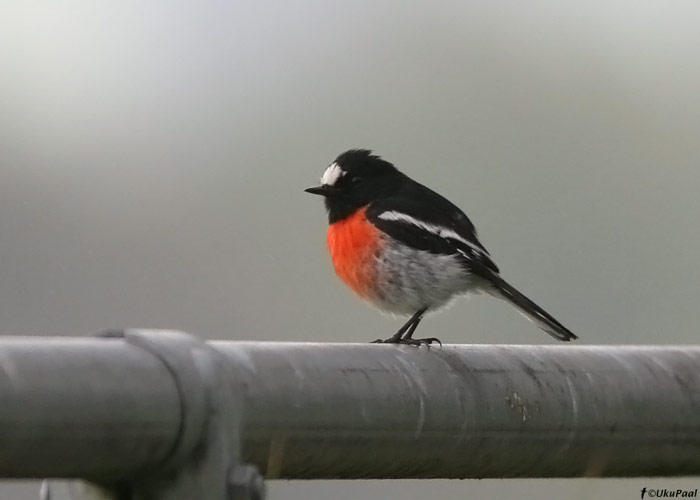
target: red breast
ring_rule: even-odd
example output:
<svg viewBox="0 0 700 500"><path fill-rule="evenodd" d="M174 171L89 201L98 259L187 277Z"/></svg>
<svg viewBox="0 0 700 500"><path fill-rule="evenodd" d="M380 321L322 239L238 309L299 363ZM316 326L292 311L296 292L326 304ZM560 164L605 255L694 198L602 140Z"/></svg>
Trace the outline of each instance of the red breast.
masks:
<svg viewBox="0 0 700 500"><path fill-rule="evenodd" d="M375 264L374 255L380 248L381 244L380 231L367 220L365 213L367 207L363 207L347 217L329 225L327 235L327 243L335 270L339 277L354 291L363 298L370 299L373 295L372 287L375 277Z"/></svg>

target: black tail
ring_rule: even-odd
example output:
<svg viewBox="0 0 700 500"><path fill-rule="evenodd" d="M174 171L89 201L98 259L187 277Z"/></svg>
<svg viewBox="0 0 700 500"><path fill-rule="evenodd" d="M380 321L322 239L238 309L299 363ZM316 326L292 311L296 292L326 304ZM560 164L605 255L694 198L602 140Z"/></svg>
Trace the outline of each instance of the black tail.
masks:
<svg viewBox="0 0 700 500"><path fill-rule="evenodd" d="M540 307L504 280L499 275L493 275L489 278L493 287L492 294L504 299L517 308L525 317L534 322L543 330L550 335L560 341L569 341L579 338Z"/></svg>

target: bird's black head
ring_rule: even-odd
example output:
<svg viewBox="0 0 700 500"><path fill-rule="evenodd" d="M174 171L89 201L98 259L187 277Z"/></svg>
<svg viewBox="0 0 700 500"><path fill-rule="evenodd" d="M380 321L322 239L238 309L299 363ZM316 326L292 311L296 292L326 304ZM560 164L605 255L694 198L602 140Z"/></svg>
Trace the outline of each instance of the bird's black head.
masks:
<svg viewBox="0 0 700 500"><path fill-rule="evenodd" d="M324 196L330 224L350 215L358 209L383 196L391 194L398 186L403 175L390 163L375 155L371 151L362 149L352 149L341 154L328 167L321 178L321 186L306 189L307 192Z"/></svg>

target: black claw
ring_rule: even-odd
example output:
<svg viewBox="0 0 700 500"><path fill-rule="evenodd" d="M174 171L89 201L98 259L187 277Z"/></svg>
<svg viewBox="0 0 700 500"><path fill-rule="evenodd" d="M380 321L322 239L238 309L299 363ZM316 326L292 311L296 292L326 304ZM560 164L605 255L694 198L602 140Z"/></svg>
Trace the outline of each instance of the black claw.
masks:
<svg viewBox="0 0 700 500"><path fill-rule="evenodd" d="M373 343L385 343L394 344L409 345L417 347L420 347L421 345L425 345L429 347L433 343L438 343L442 348L442 344L440 340L436 338L425 338L421 339L401 338L391 337L384 340L380 339L370 342Z"/></svg>
<svg viewBox="0 0 700 500"><path fill-rule="evenodd" d="M428 347L433 343L438 343L442 349L442 344L440 340L439 339L434 337L429 337L431 338L415 339L409 339L411 340L418 343L418 345L424 344L428 346Z"/></svg>

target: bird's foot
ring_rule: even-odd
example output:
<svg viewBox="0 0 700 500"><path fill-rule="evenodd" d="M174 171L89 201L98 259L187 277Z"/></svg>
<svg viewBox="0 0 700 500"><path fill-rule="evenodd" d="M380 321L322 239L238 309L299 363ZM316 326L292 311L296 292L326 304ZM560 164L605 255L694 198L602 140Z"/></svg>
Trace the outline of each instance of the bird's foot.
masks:
<svg viewBox="0 0 700 500"><path fill-rule="evenodd" d="M429 347L433 343L437 343L442 347L441 341L437 338L432 337L419 339L391 337L387 339L378 339L370 343L386 343L393 344L410 345L418 347L422 345L425 345Z"/></svg>
<svg viewBox="0 0 700 500"><path fill-rule="evenodd" d="M410 338L408 339L405 338L401 339L402 343L407 343L405 344L417 346L424 345L430 347L431 343L436 343L443 347L441 342L438 338L432 337L427 338L415 339Z"/></svg>
<svg viewBox="0 0 700 500"><path fill-rule="evenodd" d="M399 343L400 341L401 340L393 337L390 338L386 339L377 339L373 341L369 342L372 343Z"/></svg>

